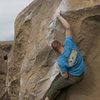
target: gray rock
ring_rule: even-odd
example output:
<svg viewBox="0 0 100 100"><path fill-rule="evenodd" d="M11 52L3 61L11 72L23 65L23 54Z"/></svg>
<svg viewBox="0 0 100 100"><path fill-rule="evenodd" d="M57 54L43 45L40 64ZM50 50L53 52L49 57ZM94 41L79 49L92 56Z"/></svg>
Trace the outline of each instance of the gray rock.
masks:
<svg viewBox="0 0 100 100"><path fill-rule="evenodd" d="M50 46L51 43L55 38L63 43L64 37L64 29L62 26L56 18L60 9L62 12L64 17L67 19L71 26L72 32L74 36L76 44L78 45L81 51L84 54L88 68L88 70L83 81L77 85L70 88L68 92L65 91L65 95L67 93L67 100L80 100L92 100L96 99L98 100L100 91L99 89L100 87L98 83L100 82L99 77L100 67L99 69L100 61L99 63L100 57L100 52L99 54L100 46L100 13L100 0L84 0L86 1L78 0L74 1L68 0L35 0L17 16L15 24L15 39L13 47L8 60L8 81L7 79L8 87L8 92L11 98L11 100L31 100L32 96L32 95L29 94L34 94L33 97L35 96L35 100L40 100L44 96L51 85L55 78L59 73L57 68L56 67L56 59L58 55L54 52ZM61 99L62 95L63 93L58 96L57 100ZM63 96L65 98L62 100L66 100L66 96Z"/></svg>

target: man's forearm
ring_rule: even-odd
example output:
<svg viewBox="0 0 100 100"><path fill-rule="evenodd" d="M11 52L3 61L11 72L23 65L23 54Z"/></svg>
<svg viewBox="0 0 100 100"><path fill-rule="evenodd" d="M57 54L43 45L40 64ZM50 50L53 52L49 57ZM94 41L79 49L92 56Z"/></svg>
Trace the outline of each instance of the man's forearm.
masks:
<svg viewBox="0 0 100 100"><path fill-rule="evenodd" d="M68 35L72 36L70 26L68 22L60 15L59 14L58 18L64 27L66 31L65 32L66 36L70 36Z"/></svg>
<svg viewBox="0 0 100 100"><path fill-rule="evenodd" d="M69 29L70 27L69 23L60 15L58 18L64 27L65 29Z"/></svg>

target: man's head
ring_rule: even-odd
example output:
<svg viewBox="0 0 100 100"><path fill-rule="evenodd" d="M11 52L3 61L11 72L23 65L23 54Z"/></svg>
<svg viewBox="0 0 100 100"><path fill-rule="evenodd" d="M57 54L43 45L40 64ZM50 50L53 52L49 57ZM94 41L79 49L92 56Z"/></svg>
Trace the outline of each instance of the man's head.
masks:
<svg viewBox="0 0 100 100"><path fill-rule="evenodd" d="M52 42L52 48L58 53L62 53L63 51L63 46L59 41L55 40Z"/></svg>

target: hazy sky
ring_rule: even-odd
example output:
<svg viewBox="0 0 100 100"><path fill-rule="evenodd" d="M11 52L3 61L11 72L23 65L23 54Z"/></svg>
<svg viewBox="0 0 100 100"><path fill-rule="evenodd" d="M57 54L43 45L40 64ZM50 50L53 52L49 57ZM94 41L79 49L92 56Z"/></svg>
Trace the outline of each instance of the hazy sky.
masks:
<svg viewBox="0 0 100 100"><path fill-rule="evenodd" d="M0 0L0 41L7 40L13 40L14 34L14 23L15 19L19 12L21 12L27 5L33 1L34 0Z"/></svg>

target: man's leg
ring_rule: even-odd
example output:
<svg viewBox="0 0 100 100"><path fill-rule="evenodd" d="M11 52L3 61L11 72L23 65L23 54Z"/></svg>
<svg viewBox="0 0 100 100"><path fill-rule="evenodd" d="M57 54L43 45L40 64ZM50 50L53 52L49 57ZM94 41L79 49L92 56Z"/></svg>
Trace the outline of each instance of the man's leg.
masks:
<svg viewBox="0 0 100 100"><path fill-rule="evenodd" d="M68 79L64 79L61 75L60 79L59 77L58 80L55 81L52 85L50 89L47 93L46 98L45 100L54 100L55 97L57 93L59 93L61 89L65 88L74 84L80 81L83 77L83 75L79 77L68 76L70 77Z"/></svg>
<svg viewBox="0 0 100 100"><path fill-rule="evenodd" d="M59 94L57 95L55 100L66 100L66 99L68 88L70 88L70 85L69 87L62 89L61 90Z"/></svg>

